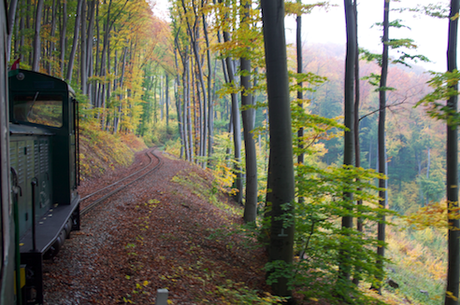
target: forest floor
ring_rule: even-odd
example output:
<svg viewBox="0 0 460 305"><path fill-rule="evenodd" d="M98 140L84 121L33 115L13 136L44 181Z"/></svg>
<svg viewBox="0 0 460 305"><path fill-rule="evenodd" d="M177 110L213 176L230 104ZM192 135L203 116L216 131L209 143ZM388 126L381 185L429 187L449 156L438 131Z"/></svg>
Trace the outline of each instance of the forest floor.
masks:
<svg viewBox="0 0 460 305"><path fill-rule="evenodd" d="M157 290L166 287L169 291L169 304L244 304L240 300L267 297L263 267L266 261L266 254L254 239L245 237L236 230L242 224L241 209L226 195L209 191L215 189L211 173L197 166L156 151L163 158L164 164L158 171L145 177L142 182L137 183L87 216L83 217L81 231L72 233L57 257L45 263L45 304L154 304ZM120 168L108 168L102 176L86 178L79 190L83 197L90 190L123 176L132 168L146 161L141 151L131 166Z"/></svg>
<svg viewBox="0 0 460 305"><path fill-rule="evenodd" d="M157 150L164 163L162 167L109 200L81 220L81 230L72 233L56 258L44 262L44 278L45 304L52 305L97 304L155 304L157 290L167 288L169 293L168 304L272 304L270 289L266 284L264 268L268 255L254 237L244 232L242 207L236 204L230 196L219 191L211 172ZM148 149L143 142L133 136L119 136L128 148L123 148L108 135L82 135L82 166L84 173L81 185L78 190L82 197L131 173L149 161L144 152ZM297 295L298 304L309 304L325 305L330 302L318 300L303 300ZM388 302L390 304L399 304L407 302Z"/></svg>

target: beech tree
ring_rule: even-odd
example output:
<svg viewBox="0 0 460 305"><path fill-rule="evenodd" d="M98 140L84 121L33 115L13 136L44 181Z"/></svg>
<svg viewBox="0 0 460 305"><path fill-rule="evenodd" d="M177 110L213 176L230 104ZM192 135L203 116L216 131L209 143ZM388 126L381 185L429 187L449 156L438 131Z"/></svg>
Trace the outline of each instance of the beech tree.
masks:
<svg viewBox="0 0 460 305"><path fill-rule="evenodd" d="M41 49L41 41L40 37L41 25L42 14L43 12L44 0L38 0L37 3L36 7L35 22L35 33L33 43L33 55L32 70L38 72L39 70L40 57Z"/></svg>
<svg viewBox="0 0 460 305"><path fill-rule="evenodd" d="M378 130L378 171L382 176L386 174L386 156L385 133L386 101L387 82L388 70L388 66L389 34L389 21L390 1L384 0L383 36L382 37L383 49L381 63L381 70L379 90L379 107ZM382 242L377 249L377 254L383 258L385 253L385 249L384 245L385 239L385 214L382 214L378 224L378 240ZM386 184L386 178L379 178L379 198L380 196L379 205L383 210L386 206L387 197ZM377 262L377 266L382 272L382 276L377 280L382 281L383 279L383 260L379 259ZM379 292L382 284L378 284L378 285Z"/></svg>
<svg viewBox="0 0 460 305"><path fill-rule="evenodd" d="M343 164L345 167L353 165L354 159L354 92L354 85L355 81L354 76L356 57L357 38L355 29L356 25L356 20L352 0L344 0L346 22L347 44L346 50L345 69L344 100L344 125L347 129L344 134L344 147ZM343 195L351 214L342 217L342 227L344 235L349 235L348 231L353 227L353 219L352 215L353 203L353 193L345 191ZM339 275L342 281L349 282L351 271L351 267L348 261L347 249L340 249L339 257L339 267L340 271Z"/></svg>
<svg viewBox="0 0 460 305"><path fill-rule="evenodd" d="M242 111L243 130L245 147L246 167L246 186L245 199L244 220L247 222L255 222L257 215L257 160L255 143L252 132L254 124L253 121L253 114L254 110L252 107L253 98L250 90L251 61L246 53L240 58L241 74L241 85L242 89L241 94L242 107L246 107ZM243 13L243 18L241 27L245 29L249 29L249 26L250 0L241 1L241 5Z"/></svg>
<svg viewBox="0 0 460 305"><path fill-rule="evenodd" d="M451 124L448 119L447 130L447 149L446 166L447 170L446 174L448 214L449 231L448 232L448 258L447 281L445 300L444 301L445 305L455 305L459 304L460 259L460 224L458 208L459 208L458 197L458 124ZM460 0L451 0L450 6L447 55L447 64L448 72L457 72L457 51L458 29L458 19ZM458 80L449 83L449 88L457 93L449 97L447 102L448 114L448 118L457 115L458 93Z"/></svg>
<svg viewBox="0 0 460 305"><path fill-rule="evenodd" d="M262 0L261 3L266 67L269 122L270 146L269 179L268 184L270 188L271 221L269 251L269 260L273 262L280 261L288 265L292 263L293 257L294 219L293 220L294 182L293 159L289 89L289 85L285 39L284 14L285 16L284 0ZM277 278L272 284L275 294L282 296L291 296L287 276L275 273L271 274Z"/></svg>

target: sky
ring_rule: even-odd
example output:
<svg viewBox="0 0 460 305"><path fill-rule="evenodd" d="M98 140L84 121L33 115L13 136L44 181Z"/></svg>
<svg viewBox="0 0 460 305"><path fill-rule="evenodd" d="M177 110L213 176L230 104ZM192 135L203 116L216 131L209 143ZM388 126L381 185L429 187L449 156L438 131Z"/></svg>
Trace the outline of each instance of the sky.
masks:
<svg viewBox="0 0 460 305"><path fill-rule="evenodd" d="M404 13L390 12L390 20L401 19L401 23L411 29L405 28L401 29L391 28L389 34L391 38L408 38L413 39L418 48L407 53L414 54L421 54L429 58L431 63L412 63L415 65L419 65L426 69L441 72L446 70L447 33L448 29L448 20L417 15L409 12ZM345 46L346 42L345 21L345 15L343 5L344 0L328 0L331 4L337 6L327 9L315 9L311 14L302 16L302 39L305 44L324 43L333 43ZM383 0L359 0L358 5L358 42L360 47L375 53L382 53L382 45L380 41L382 34L382 29L378 26L371 27L377 22L383 22ZM447 0L402 0L398 3L391 1L391 8L402 7L413 7L418 4L423 5L440 2L447 3ZM285 20L287 42L294 42L296 24L294 16L288 16ZM154 9L154 14L167 20L167 14L168 0L157 0ZM315 3L319 1L304 0L303 3Z"/></svg>
<svg viewBox="0 0 460 305"><path fill-rule="evenodd" d="M421 54L429 58L432 63L415 63L429 70L440 72L446 70L447 33L448 25L447 20L424 16L417 16L413 13L407 12L402 14L397 12L390 12L390 20L401 19L401 23L411 29L402 29L390 28L389 34L390 38L408 38L413 39L418 48L407 53L412 54ZM307 43L333 43L346 45L345 16L343 5L344 0L330 0L329 3L338 5L327 10L315 9L311 14L302 16L303 40ZM375 53L382 53L382 46L381 42L382 30L381 26L372 26L377 22L383 22L383 0L359 0L358 5L358 45ZM403 7L412 7L418 4L425 5L438 2L443 0L401 0L401 3L391 2L390 8ZM287 17L285 21L287 39L295 34L296 23L294 17ZM304 1L304 3L314 3L318 1Z"/></svg>

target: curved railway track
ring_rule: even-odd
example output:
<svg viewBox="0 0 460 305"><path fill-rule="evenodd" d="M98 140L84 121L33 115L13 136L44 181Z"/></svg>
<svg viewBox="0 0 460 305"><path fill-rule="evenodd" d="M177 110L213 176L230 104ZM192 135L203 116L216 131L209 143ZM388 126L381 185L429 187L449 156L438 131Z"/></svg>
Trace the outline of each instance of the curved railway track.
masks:
<svg viewBox="0 0 460 305"><path fill-rule="evenodd" d="M82 207L80 213L82 215L86 215L90 211L97 206L102 202L108 198L122 190L133 183L139 180L148 174L153 172L157 170L161 167L163 163L162 159L155 154L153 149L145 153L150 159L148 164L139 170L109 185L83 197L80 202L87 201L90 199L94 199L89 203L85 203ZM159 162L154 162L154 158L158 161Z"/></svg>

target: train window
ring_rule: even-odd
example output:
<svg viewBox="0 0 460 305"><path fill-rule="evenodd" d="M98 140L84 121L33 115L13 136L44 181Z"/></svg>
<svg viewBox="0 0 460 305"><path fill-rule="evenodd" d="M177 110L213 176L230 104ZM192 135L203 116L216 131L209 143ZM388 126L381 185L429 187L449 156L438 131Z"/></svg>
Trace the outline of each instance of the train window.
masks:
<svg viewBox="0 0 460 305"><path fill-rule="evenodd" d="M54 94L40 94L38 91L36 94L24 95L18 95L14 96L13 114L16 121L23 122L28 122L43 125L54 127L62 127L63 123L62 118L63 107L62 96Z"/></svg>

